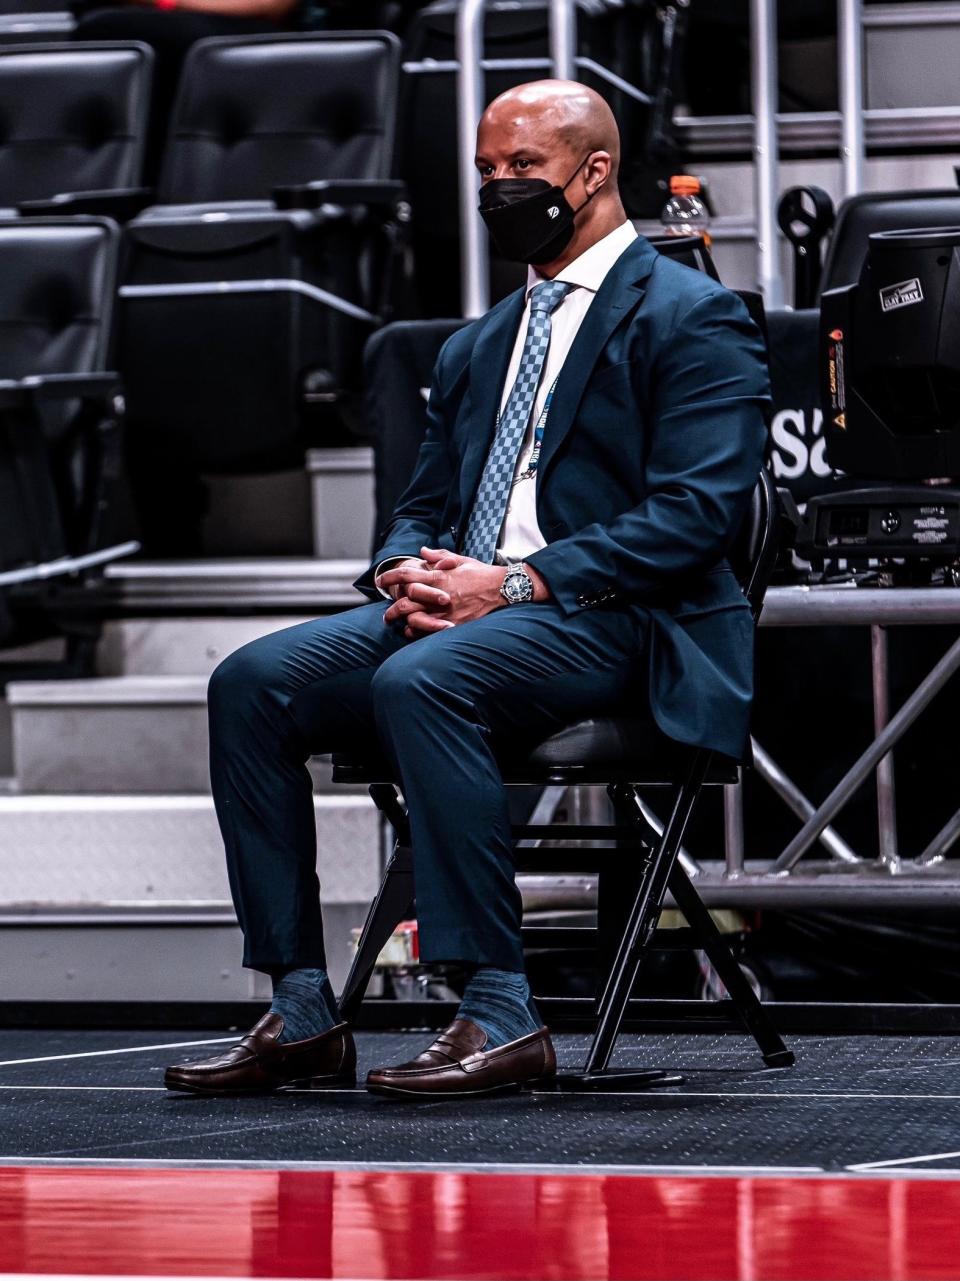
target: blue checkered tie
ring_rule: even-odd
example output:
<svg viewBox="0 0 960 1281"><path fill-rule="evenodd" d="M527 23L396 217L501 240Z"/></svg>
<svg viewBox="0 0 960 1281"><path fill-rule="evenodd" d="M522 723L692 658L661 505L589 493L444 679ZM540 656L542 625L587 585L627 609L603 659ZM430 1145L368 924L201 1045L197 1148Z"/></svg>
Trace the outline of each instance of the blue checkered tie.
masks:
<svg viewBox="0 0 960 1281"><path fill-rule="evenodd" d="M519 450L526 434L551 337L551 316L574 285L557 281L546 281L536 286L531 293L529 322L517 375L488 454L470 517L464 542L464 555L489 563L493 561L500 535Z"/></svg>

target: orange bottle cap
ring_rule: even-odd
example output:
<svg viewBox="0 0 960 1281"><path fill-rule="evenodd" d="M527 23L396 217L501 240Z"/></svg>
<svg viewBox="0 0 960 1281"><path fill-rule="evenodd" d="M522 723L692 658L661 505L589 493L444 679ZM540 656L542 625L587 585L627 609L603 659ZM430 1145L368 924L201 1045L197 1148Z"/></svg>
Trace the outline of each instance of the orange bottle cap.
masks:
<svg viewBox="0 0 960 1281"><path fill-rule="evenodd" d="M686 175L675 175L670 178L669 188L671 195L695 195L700 193L701 189L700 180L694 176Z"/></svg>

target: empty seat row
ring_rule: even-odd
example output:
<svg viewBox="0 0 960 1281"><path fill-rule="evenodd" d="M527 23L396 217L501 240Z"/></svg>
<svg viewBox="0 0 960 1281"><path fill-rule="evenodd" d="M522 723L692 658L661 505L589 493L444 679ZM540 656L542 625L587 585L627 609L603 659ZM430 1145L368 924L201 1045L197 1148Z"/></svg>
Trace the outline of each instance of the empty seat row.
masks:
<svg viewBox="0 0 960 1281"><path fill-rule="evenodd" d="M115 353L128 407L127 460L148 547L164 555L190 553L190 478L201 471L262 470L298 462L308 444L324 440L340 423L342 405L359 386L360 357L366 337L390 314L393 269L402 251L403 190L392 174L399 48L389 33L217 39L198 43L191 52L170 129L157 191L139 188L137 127L150 72L150 52L138 46L58 47L0 53L0 202L33 219L72 213L107 215L123 223L123 263ZM180 543L163 545L180 498ZM16 118L19 135L3 146L3 118ZM63 183L80 175L86 189L65 192ZM72 62L81 68L75 79L65 71Z"/></svg>

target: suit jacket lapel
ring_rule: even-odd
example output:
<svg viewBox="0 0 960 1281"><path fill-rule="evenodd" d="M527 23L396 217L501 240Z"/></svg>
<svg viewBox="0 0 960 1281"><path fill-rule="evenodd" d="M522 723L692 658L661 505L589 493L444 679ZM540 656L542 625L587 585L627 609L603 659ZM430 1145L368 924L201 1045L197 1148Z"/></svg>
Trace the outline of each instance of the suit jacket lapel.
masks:
<svg viewBox="0 0 960 1281"><path fill-rule="evenodd" d="M525 289L521 288L506 298L490 312L474 345L470 363L469 391L470 403L470 426L460 468L459 486L462 514L467 517L475 495L494 433L497 414L507 370L525 304Z"/></svg>
<svg viewBox="0 0 960 1281"><path fill-rule="evenodd" d="M641 301L645 292L643 284L656 258L656 251L645 238L640 237L627 248L607 275L586 314L564 363L557 383L545 432L537 473L536 484L539 493L552 460L571 427L590 376L603 349L626 313Z"/></svg>

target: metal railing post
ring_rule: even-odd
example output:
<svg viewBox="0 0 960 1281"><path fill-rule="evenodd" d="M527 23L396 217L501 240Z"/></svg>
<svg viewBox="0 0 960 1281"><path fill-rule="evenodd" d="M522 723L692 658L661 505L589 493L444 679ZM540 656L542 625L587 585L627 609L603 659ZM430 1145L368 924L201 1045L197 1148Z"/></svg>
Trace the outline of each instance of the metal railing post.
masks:
<svg viewBox="0 0 960 1281"><path fill-rule="evenodd" d="M754 132L755 192L758 240L758 284L767 308L782 306L784 297L784 283L780 268L776 215L778 175L777 100L777 31L776 0L750 0L751 26L751 77Z"/></svg>
<svg viewBox="0 0 960 1281"><path fill-rule="evenodd" d="M489 309L489 265L486 232L477 210L478 181L474 163L477 124L484 109L484 77L482 67L485 0L461 0L456 17L457 97L457 137L458 141L461 269L461 306L464 317L474 318L484 314Z"/></svg>
<svg viewBox="0 0 960 1281"><path fill-rule="evenodd" d="M897 837L894 761L892 750L878 762L876 770L879 852L880 861L892 871L896 871L900 865ZM875 625L871 627L871 658L874 729L875 736L879 736L890 721L888 636L886 627Z"/></svg>
<svg viewBox="0 0 960 1281"><path fill-rule="evenodd" d="M550 55L553 66L553 74L556 79L575 80L576 38L576 0L549 0L549 33Z"/></svg>
<svg viewBox="0 0 960 1281"><path fill-rule="evenodd" d="M863 67L862 0L838 0L838 22L839 100L841 120L841 152L844 196L858 194L862 189L865 151L863 121Z"/></svg>

